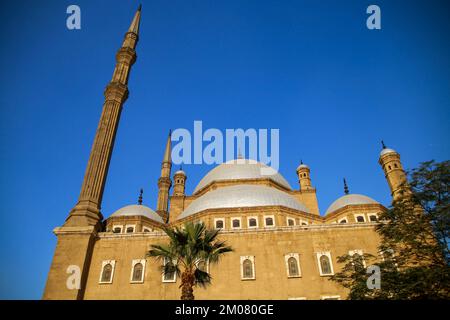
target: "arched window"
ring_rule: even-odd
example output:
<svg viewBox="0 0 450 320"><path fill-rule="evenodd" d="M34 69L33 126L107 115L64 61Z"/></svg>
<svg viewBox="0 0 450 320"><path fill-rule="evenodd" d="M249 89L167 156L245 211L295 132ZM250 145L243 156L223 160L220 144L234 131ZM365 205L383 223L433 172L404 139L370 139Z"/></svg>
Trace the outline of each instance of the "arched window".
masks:
<svg viewBox="0 0 450 320"><path fill-rule="evenodd" d="M126 233L133 233L134 231L134 227L128 227L127 226Z"/></svg>
<svg viewBox="0 0 450 320"><path fill-rule="evenodd" d="M294 226L295 224L295 220L290 218L286 221L288 221L288 226Z"/></svg>
<svg viewBox="0 0 450 320"><path fill-rule="evenodd" d="M306 222L302 222L301 225L306 226L308 224Z"/></svg>
<svg viewBox="0 0 450 320"><path fill-rule="evenodd" d="M377 220L377 216L375 215L370 215L369 218L371 222L376 222Z"/></svg>
<svg viewBox="0 0 450 320"><path fill-rule="evenodd" d="M143 264L141 263L136 263L134 266L132 280L134 282L139 282L143 280Z"/></svg>
<svg viewBox="0 0 450 320"><path fill-rule="evenodd" d="M246 279L251 279L254 277L253 274L253 265L250 259L245 259L243 262L242 266L243 268L243 278Z"/></svg>
<svg viewBox="0 0 450 320"><path fill-rule="evenodd" d="M397 163L394 163L394 167L397 168L398 168L398 167Z"/></svg>
<svg viewBox="0 0 450 320"><path fill-rule="evenodd" d="M288 260L288 266L289 276L291 277L295 277L299 275L299 271L298 264L297 260L294 257L290 257Z"/></svg>
<svg viewBox="0 0 450 320"><path fill-rule="evenodd" d="M223 229L224 227L224 221L222 220L216 220L215 223L215 228L218 229Z"/></svg>
<svg viewBox="0 0 450 320"><path fill-rule="evenodd" d="M326 255L321 255L319 260L320 262L320 267L323 275L328 275L332 273L331 269L331 265L329 257Z"/></svg>
<svg viewBox="0 0 450 320"><path fill-rule="evenodd" d="M113 229L113 233L121 233L122 229L121 227L116 227Z"/></svg>
<svg viewBox="0 0 450 320"><path fill-rule="evenodd" d="M249 228L250 227L257 227L257 222L256 218L250 218L248 221Z"/></svg>
<svg viewBox="0 0 450 320"><path fill-rule="evenodd" d="M167 268L164 269L168 271L164 273L163 277L163 281L166 282L174 282L176 281L176 277L175 266L173 262L166 258L164 259L164 263Z"/></svg>
<svg viewBox="0 0 450 320"><path fill-rule="evenodd" d="M343 219L338 222L342 224L348 223L347 222L347 220L345 219Z"/></svg>
<svg viewBox="0 0 450 320"><path fill-rule="evenodd" d="M273 217L266 217L265 220L265 226L273 226L274 224L274 222Z"/></svg>
<svg viewBox="0 0 450 320"><path fill-rule="evenodd" d="M197 269L198 269L204 272L207 272L207 264L205 260L200 260L197 265Z"/></svg>
<svg viewBox="0 0 450 320"><path fill-rule="evenodd" d="M107 283L111 282L112 274L112 269L113 269L111 264L110 263L106 263L108 264L105 264L102 271L101 282Z"/></svg>
<svg viewBox="0 0 450 320"><path fill-rule="evenodd" d="M232 222L232 227L235 228L240 228L240 219L233 219Z"/></svg>
<svg viewBox="0 0 450 320"><path fill-rule="evenodd" d="M364 217L362 216L357 216L357 218L356 218L358 223L362 223L365 222Z"/></svg>

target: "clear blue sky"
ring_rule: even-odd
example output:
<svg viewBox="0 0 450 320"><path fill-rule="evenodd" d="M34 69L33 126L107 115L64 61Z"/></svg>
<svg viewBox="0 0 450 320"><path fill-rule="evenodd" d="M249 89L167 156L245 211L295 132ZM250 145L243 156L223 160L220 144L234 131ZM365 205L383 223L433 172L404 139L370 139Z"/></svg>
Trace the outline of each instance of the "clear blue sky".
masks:
<svg viewBox="0 0 450 320"><path fill-rule="evenodd" d="M156 202L157 182L165 141L169 128L192 128L194 120L202 120L205 128L280 128L280 171L293 187L298 188L295 170L301 159L311 167L312 182L317 188L319 203L322 212L343 193L342 176L347 178L351 192L365 194L385 204L389 205L389 189L377 161L381 139L400 152L405 168L412 168L422 161L433 159L440 161L449 159L450 55L448 1L292 1L230 0L224 1L144 0L138 56L129 81L130 95L123 111L106 186L102 211L106 217L121 206L136 202L139 188L145 187L144 202L154 209ZM0 255L0 298L40 299L56 242L52 229L61 225L76 202L103 103L103 91L112 74L116 51L138 5L138 1L1 1L0 98L1 240ZM382 31L370 31L365 27L366 9L369 4L379 4L382 15ZM66 28L66 7L71 4L80 5L82 13L82 30L71 31ZM203 175L213 167L191 165L183 167L188 176L187 191L191 192Z"/></svg>

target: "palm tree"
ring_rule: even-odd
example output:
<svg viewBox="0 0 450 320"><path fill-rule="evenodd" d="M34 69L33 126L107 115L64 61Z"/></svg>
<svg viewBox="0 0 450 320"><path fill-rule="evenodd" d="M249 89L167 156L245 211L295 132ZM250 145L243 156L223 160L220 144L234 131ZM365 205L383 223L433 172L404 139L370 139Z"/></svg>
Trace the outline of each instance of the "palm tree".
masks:
<svg viewBox="0 0 450 320"><path fill-rule="evenodd" d="M213 264L218 263L221 256L226 253L232 251L232 247L226 246L225 242L216 239L220 230L210 230L206 228L203 222L197 223L187 222L182 229L178 227L172 228L166 227L163 229L169 238L170 242L166 245L152 245L147 255L155 258L162 263L162 275L171 277L175 273L182 278L180 288L182 289L181 300L194 300L193 288L196 285L203 287L211 283L211 276L206 268L206 263Z"/></svg>

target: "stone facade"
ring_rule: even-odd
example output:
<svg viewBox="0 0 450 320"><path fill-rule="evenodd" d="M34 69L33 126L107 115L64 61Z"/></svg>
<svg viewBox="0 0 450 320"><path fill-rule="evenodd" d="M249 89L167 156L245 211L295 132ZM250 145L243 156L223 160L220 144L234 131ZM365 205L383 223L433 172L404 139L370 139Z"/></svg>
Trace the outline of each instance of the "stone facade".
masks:
<svg viewBox="0 0 450 320"><path fill-rule="evenodd" d="M241 167L239 163L223 164L206 175L192 195L185 195L187 174L180 169L171 178L171 138L169 134L164 154L158 186L158 200L155 212L140 203L122 208L104 220L100 210L102 197L121 109L128 92L127 84L130 70L136 58L135 48L138 40L140 13L139 8L117 55L117 63L112 80L105 92L105 102L89 160L78 203L70 213L63 226L54 229L58 240L43 297L47 299L180 299L180 279L164 279L160 269L162 262L145 256L151 244L164 243L168 239L162 231L163 226L180 226L189 221L203 221L208 227L222 229L219 237L235 250L225 255L218 265L207 266L213 280L209 288L195 288L194 295L199 299L345 299L347 291L328 278L341 267L337 262L337 257L353 251L378 255L379 238L374 229L379 214L387 208L366 196L348 193L333 203L325 214L320 213L315 189L312 183L310 168L303 163L296 169L300 189L293 190L281 175L271 176L258 175L257 170L263 164L255 163ZM379 160L394 198L406 178L397 152L383 147ZM67 286L69 266L78 266L80 271L80 286L77 290ZM172 181L174 188L171 195Z"/></svg>

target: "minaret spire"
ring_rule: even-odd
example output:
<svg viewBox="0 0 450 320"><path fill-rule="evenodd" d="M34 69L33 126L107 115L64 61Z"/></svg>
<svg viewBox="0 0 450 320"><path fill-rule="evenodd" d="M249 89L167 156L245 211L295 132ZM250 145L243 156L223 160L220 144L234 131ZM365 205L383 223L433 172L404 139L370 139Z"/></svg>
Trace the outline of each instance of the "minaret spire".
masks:
<svg viewBox="0 0 450 320"><path fill-rule="evenodd" d="M138 200L138 204L141 205L142 205L143 199L143 190L141 187L140 192L140 194Z"/></svg>
<svg viewBox="0 0 450 320"><path fill-rule="evenodd" d="M345 178L343 179L344 185L344 192L347 196L349 193L349 191L347 183Z"/></svg>
<svg viewBox="0 0 450 320"><path fill-rule="evenodd" d="M128 31L126 32L122 46L118 51L116 57L116 64L111 82L107 86L104 92L105 100L103 105L103 109L87 166L78 202L69 215L65 224L67 226L94 226L99 227L103 218L100 212L103 193L116 134L123 105L128 96L128 80L131 68L136 59L136 54L135 50L138 39L139 23L141 15L140 7L135 15Z"/></svg>
<svg viewBox="0 0 450 320"><path fill-rule="evenodd" d="M161 169L161 174L158 180L158 192L157 207L156 212L162 217L164 221L168 222L168 209L169 191L172 185L171 177L171 169L172 165L171 156L171 130L169 130L169 134L167 140L163 158Z"/></svg>

